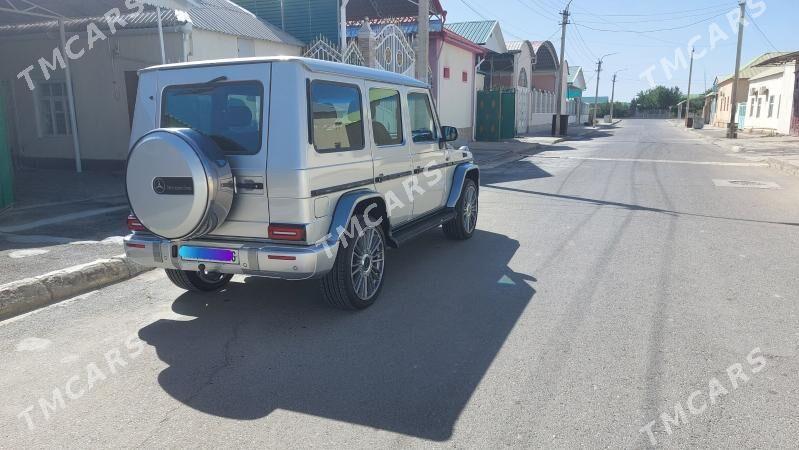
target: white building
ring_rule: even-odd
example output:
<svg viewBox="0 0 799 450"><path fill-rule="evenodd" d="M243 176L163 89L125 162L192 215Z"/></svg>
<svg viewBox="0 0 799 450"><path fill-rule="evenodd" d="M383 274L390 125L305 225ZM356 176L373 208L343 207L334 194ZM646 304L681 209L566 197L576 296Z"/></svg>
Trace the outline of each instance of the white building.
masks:
<svg viewBox="0 0 799 450"><path fill-rule="evenodd" d="M749 86L746 115L744 122L744 129L769 132L785 135L790 135L794 108L795 86L797 78L797 62L795 61L767 67L757 75L749 79Z"/></svg>
<svg viewBox="0 0 799 450"><path fill-rule="evenodd" d="M60 26L58 19L24 15L0 7L0 95L6 99L3 117L10 134L9 142L14 160L23 165L38 167L76 167L78 160L83 168L122 168L127 155L130 127L137 90L137 70L163 62L158 31L158 17L155 8L129 9L123 0L37 0L36 4L70 19L63 21L65 49L61 49ZM253 14L226 0L192 0L187 11L162 10L165 61L170 63L222 58L254 56L300 55L302 43L279 29L256 18ZM54 56L63 54L69 68L71 87L67 83L67 70ZM102 16L114 6L118 15L115 22ZM95 17L81 17L81 11L90 11ZM73 127L72 110L76 119Z"/></svg>

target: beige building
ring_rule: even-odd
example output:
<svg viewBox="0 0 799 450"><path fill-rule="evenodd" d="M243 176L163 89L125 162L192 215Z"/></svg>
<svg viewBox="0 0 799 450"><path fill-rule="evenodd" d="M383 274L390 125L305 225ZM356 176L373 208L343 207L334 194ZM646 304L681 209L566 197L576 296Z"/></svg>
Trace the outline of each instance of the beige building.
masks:
<svg viewBox="0 0 799 450"><path fill-rule="evenodd" d="M23 23L15 17L12 24L0 26L0 81L6 101L5 112L13 158L18 164L37 167L76 167L77 155L83 168L122 168L127 155L131 123L136 95L139 69L162 63L157 11L150 6L140 11L125 9L125 2L120 1L118 20L110 22L102 16L67 20L63 22L67 47L61 52L60 26L57 20L27 17L32 23ZM300 55L302 44L294 38L227 0L194 0L188 11L162 10L164 60L169 63L233 57L286 55ZM78 140L74 139L66 71L53 56L57 48L69 65ZM89 2L93 7L105 10L114 2ZM59 2L52 0L54 10Z"/></svg>
<svg viewBox="0 0 799 450"><path fill-rule="evenodd" d="M763 71L749 80L749 89L746 116L743 122L743 128L758 131L786 135L791 132L792 114L794 107L794 86L797 76L797 64L795 60L789 63L778 64L773 66L765 66Z"/></svg>

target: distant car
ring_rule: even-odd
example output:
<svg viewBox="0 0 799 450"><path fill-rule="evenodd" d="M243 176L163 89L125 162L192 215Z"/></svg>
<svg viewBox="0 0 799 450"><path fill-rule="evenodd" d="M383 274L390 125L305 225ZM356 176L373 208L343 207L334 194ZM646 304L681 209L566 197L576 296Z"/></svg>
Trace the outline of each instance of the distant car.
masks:
<svg viewBox="0 0 799 450"><path fill-rule="evenodd" d="M457 139L457 128L440 126L427 84L397 74L356 66L302 58L255 58L167 65L141 70L126 176L127 193L132 213L124 248L128 257L145 266L163 268L176 286L193 291L213 291L223 288L234 274L290 279L322 278L323 296L330 305L346 309L363 309L377 300L384 282L386 247L396 247L414 236L443 224L444 234L453 239L469 239L475 230L478 212L479 170L468 148L453 149L445 143Z"/></svg>

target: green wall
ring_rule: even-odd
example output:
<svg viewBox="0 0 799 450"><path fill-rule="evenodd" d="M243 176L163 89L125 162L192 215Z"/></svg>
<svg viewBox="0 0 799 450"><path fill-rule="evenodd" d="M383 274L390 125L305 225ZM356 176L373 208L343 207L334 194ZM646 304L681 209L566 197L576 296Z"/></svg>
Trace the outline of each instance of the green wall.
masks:
<svg viewBox="0 0 799 450"><path fill-rule="evenodd" d="M303 42L308 43L320 35L335 43L338 43L339 27L338 17L339 13L339 0L232 0L237 4L249 10L262 19L281 28ZM283 6L283 13L281 17L281 2Z"/></svg>

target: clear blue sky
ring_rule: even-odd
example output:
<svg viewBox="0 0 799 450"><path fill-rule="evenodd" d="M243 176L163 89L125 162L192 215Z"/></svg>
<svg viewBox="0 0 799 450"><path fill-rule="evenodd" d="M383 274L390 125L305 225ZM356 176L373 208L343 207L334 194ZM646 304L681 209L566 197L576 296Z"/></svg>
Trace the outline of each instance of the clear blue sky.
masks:
<svg viewBox="0 0 799 450"><path fill-rule="evenodd" d="M688 62L692 40L695 45L698 57L694 65L692 93L703 91L711 86L714 78L732 73L734 67L737 35L725 14L737 9L738 0L677 0L665 1L643 0L573 0L571 7L573 23L567 28L566 57L570 64L584 67L588 85L586 96L594 96L597 57L610 53L619 53L605 58L600 81L599 96L610 96L612 75L616 70L627 69L617 74L616 99L627 102L638 92L651 86L644 72L651 69L649 74L656 84L679 87L684 93L687 89L689 72L687 64L683 67L675 52L683 54ZM489 19L499 20L506 40L551 40L559 50L560 42L559 12L568 0L441 0L444 8L448 11L447 22ZM744 32L742 64L767 51L799 51L799 0L748 0L747 10L762 33L750 21Z"/></svg>

